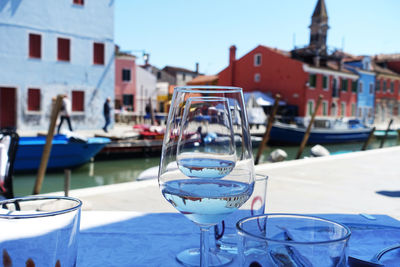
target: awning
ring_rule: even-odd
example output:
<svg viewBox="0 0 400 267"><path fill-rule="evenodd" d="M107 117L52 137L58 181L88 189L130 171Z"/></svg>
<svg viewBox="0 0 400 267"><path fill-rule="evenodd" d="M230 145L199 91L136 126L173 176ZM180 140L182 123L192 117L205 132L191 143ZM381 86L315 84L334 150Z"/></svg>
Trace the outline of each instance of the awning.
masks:
<svg viewBox="0 0 400 267"><path fill-rule="evenodd" d="M260 106L271 106L274 104L275 100L273 97L271 97L264 93L259 91L255 91L253 92L245 92L244 95L245 101L247 104L249 100L252 99ZM279 101L279 105L286 105L286 102L284 101Z"/></svg>

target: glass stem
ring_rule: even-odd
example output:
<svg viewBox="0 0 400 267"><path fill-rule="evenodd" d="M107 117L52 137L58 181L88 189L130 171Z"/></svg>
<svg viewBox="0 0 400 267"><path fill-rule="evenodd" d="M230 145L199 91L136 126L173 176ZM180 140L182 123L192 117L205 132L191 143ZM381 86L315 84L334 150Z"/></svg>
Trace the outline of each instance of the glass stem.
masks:
<svg viewBox="0 0 400 267"><path fill-rule="evenodd" d="M209 233L210 227L202 227L201 225L200 230L201 230L200 243L200 267L208 267L209 265Z"/></svg>

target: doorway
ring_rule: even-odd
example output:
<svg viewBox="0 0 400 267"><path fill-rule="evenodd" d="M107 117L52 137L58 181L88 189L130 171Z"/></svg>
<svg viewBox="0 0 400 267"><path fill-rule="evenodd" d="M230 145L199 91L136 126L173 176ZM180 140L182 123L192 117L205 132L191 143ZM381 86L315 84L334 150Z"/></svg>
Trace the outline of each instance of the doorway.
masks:
<svg viewBox="0 0 400 267"><path fill-rule="evenodd" d="M5 128L7 127L16 128L16 88L6 87L0 87L0 128Z"/></svg>

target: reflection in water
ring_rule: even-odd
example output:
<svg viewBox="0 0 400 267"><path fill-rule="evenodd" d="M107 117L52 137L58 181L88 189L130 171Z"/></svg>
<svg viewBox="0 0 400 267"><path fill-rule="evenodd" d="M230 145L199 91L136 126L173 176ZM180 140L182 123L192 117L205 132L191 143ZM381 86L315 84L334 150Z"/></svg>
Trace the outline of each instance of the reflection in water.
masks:
<svg viewBox="0 0 400 267"><path fill-rule="evenodd" d="M159 165L159 157L146 158L142 157L140 158L135 158L119 160L101 161L92 162L84 165L71 171L71 189L75 189L127 182L134 181L139 175L143 171L151 167ZM36 177L36 173L31 174L19 174L15 175L14 184L14 191L16 196L23 196L32 194ZM54 173L47 173L43 183L41 193L47 193L59 191L63 191L64 185L64 171ZM266 161L270 153L275 149L280 148L286 151L288 155L287 161L295 158L298 150L298 146L281 146L279 147L266 147L262 156L260 162ZM329 145L323 145L332 153L336 152L355 151L360 151L364 143L353 143L349 144ZM399 145L399 142L395 139L388 139L385 143L385 147ZM370 143L369 149L378 149L380 144L380 140L376 140ZM309 156L312 145L304 149L303 156ZM258 147L254 151L254 155L257 153Z"/></svg>

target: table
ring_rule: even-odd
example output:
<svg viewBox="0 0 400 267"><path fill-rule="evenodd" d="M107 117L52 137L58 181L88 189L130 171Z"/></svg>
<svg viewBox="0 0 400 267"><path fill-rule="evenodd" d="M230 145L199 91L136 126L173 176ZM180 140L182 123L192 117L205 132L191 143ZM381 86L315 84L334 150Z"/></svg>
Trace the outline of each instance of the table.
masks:
<svg viewBox="0 0 400 267"><path fill-rule="evenodd" d="M121 267L128 266L182 266L175 261L175 255L186 248L199 246L200 231L198 227L179 213L144 213L124 211L83 211L81 219L81 233L79 241L78 266L106 266L110 267L115 266ZM386 215L373 215L374 219L369 219L358 214L319 214L318 216L346 224L352 231L349 248L349 255L367 260L371 258L382 249L400 242L400 222ZM234 261L230 266L237 266Z"/></svg>

